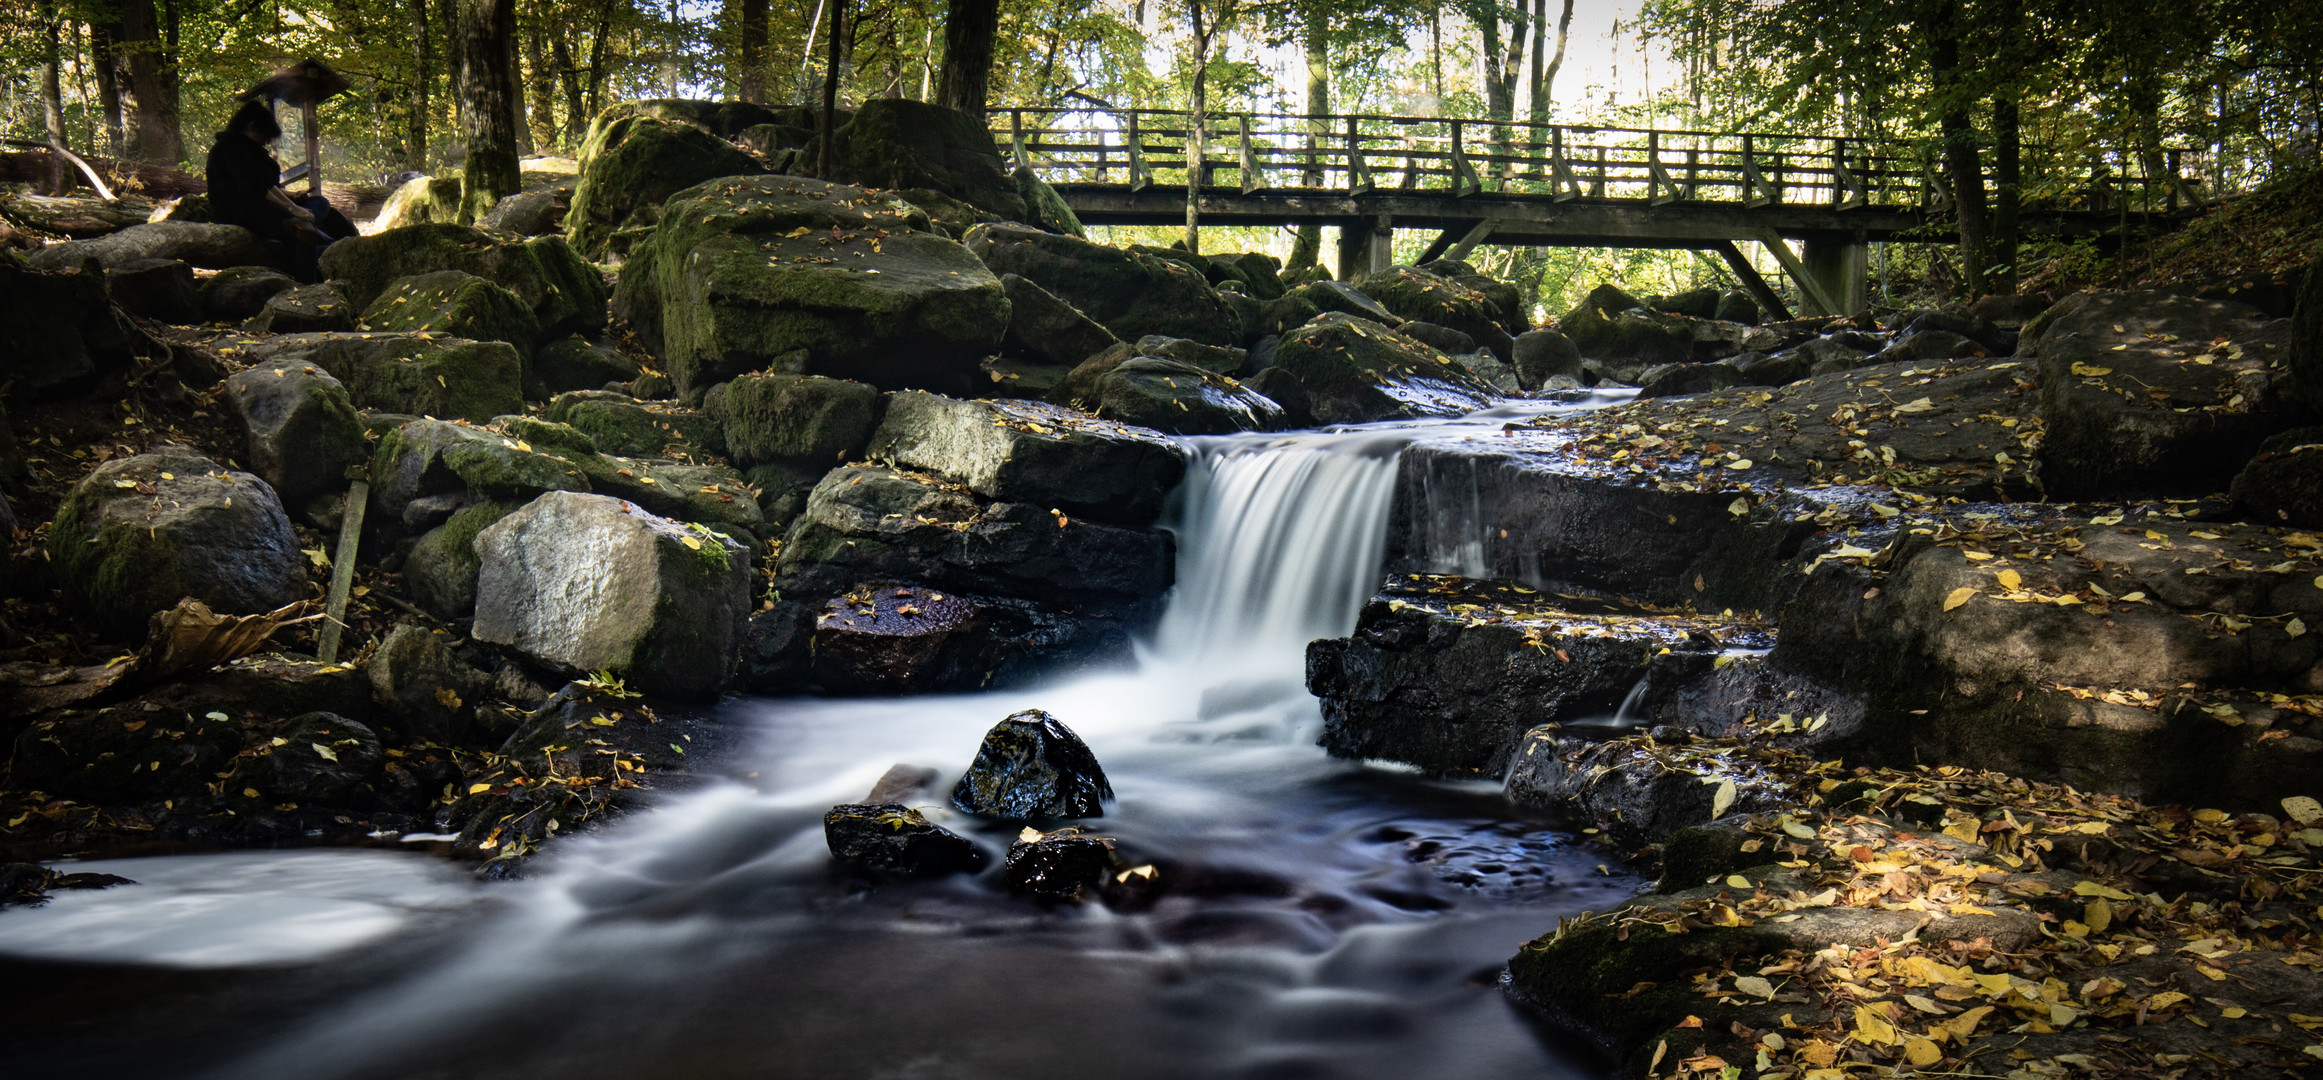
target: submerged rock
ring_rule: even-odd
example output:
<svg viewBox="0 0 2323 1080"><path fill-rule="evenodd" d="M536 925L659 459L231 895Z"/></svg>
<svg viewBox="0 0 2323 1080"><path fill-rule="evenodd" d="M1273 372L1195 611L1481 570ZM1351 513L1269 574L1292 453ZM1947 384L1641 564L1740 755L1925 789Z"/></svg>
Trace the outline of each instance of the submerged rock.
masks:
<svg viewBox="0 0 2323 1080"><path fill-rule="evenodd" d="M1009 716L987 732L973 763L953 791L952 804L969 814L1013 820L1043 820L1102 816L1104 804L1114 793L1093 753L1079 737L1048 713L1032 708Z"/></svg>
<svg viewBox="0 0 2323 1080"><path fill-rule="evenodd" d="M1003 877L1010 891L1049 902L1078 902L1089 892L1103 887L1112 867L1112 845L1106 839L1066 832L1039 834L1027 828L1027 834L1011 844L1004 861Z"/></svg>
<svg viewBox="0 0 2323 1080"><path fill-rule="evenodd" d="M835 805L824 817L825 842L836 859L851 866L906 877L922 877L975 872L983 867L987 856L971 841L929 821L920 811L893 803Z"/></svg>

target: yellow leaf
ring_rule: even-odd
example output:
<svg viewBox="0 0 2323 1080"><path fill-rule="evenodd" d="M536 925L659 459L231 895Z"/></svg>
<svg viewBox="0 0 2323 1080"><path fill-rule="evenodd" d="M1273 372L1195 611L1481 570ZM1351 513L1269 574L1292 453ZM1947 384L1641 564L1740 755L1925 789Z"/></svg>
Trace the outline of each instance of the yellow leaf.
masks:
<svg viewBox="0 0 2323 1080"><path fill-rule="evenodd" d="M1750 511L1750 506L1747 497L1739 497L1728 506L1729 513L1738 516L1746 516Z"/></svg>
<svg viewBox="0 0 2323 1080"><path fill-rule="evenodd" d="M1713 797L1712 818L1714 820L1724 815L1727 809L1733 805L1737 794L1736 787L1732 780L1721 781Z"/></svg>
<svg viewBox="0 0 2323 1080"><path fill-rule="evenodd" d="M2323 819L2323 803L2319 803L2317 799L2306 796L2294 796L2281 800L2281 805L2287 816L2301 825L2311 825Z"/></svg>
<svg viewBox="0 0 2323 1080"><path fill-rule="evenodd" d="M2113 915L2111 903L2107 898L2098 897L2085 906L2085 920L2091 934L2103 933L2110 925Z"/></svg>
<svg viewBox="0 0 2323 1080"><path fill-rule="evenodd" d="M1905 1002L1913 1008L1921 1012L1936 1015L1944 1015L1944 1009L1929 998L1920 995L1908 994L1904 998Z"/></svg>
<svg viewBox="0 0 2323 1080"><path fill-rule="evenodd" d="M2202 809L2194 812L2192 816L2198 822L2205 824L2217 824L2228 820L2229 815L2223 811L2215 809Z"/></svg>
<svg viewBox="0 0 2323 1080"><path fill-rule="evenodd" d="M2020 574L2012 569L2002 569L1996 575L1996 581L2002 588L2012 591L2019 589L2023 583Z"/></svg>
<svg viewBox="0 0 2323 1080"><path fill-rule="evenodd" d="M328 761L337 762L338 758L333 750L319 743L310 743L310 748L320 757Z"/></svg>
<svg viewBox="0 0 2323 1080"><path fill-rule="evenodd" d="M1725 883L1728 887L1738 889L1750 889L1754 888L1751 882L1744 876L1737 874L1726 877Z"/></svg>
<svg viewBox="0 0 2323 1080"><path fill-rule="evenodd" d="M245 797L254 798L259 797L259 792L254 788L250 788L246 787L242 792Z"/></svg>
<svg viewBox="0 0 2323 1080"><path fill-rule="evenodd" d="M1994 1011L1994 1007L1987 1005L1973 1008L1944 1022L1940 1026L1956 1040L1963 1040L1972 1036L1983 1019Z"/></svg>
<svg viewBox="0 0 2323 1080"><path fill-rule="evenodd" d="M2301 618L2293 618L2286 625L2285 629L2288 636L2294 638L2304 635L2308 628Z"/></svg>
<svg viewBox="0 0 2323 1080"><path fill-rule="evenodd" d="M1923 397L1906 404L1895 407L1894 412L1901 414L1909 414L1934 410L1935 406L1930 397Z"/></svg>
<svg viewBox="0 0 2323 1080"><path fill-rule="evenodd" d="M682 543L689 548L695 550L700 550L703 545L699 539L692 536L680 537Z"/></svg>
<svg viewBox="0 0 2323 1080"><path fill-rule="evenodd" d="M1904 1045L1905 1058L1915 1067L1926 1067L1934 1065L1942 1060L1943 1053L1931 1039L1916 1037L1907 1040Z"/></svg>
<svg viewBox="0 0 2323 1080"><path fill-rule="evenodd" d="M484 792L489 790L491 786L489 783L475 783L470 786L468 790L468 794L475 794Z"/></svg>
<svg viewBox="0 0 2323 1080"><path fill-rule="evenodd" d="M2093 366L2076 362L2071 365L2071 373L2077 376L2088 377L2099 377L2111 374L2113 369Z"/></svg>
<svg viewBox="0 0 2323 1080"><path fill-rule="evenodd" d="M1892 1045L1899 1039L1894 1027L1881 1015L1871 1007L1859 1005L1855 1009L1854 1015L1855 1021L1852 1038L1867 1044Z"/></svg>
<svg viewBox="0 0 2323 1080"><path fill-rule="evenodd" d="M1979 827L1973 819L1963 818L1944 827L1944 834L1965 843L1980 843Z"/></svg>
<svg viewBox="0 0 2323 1080"><path fill-rule="evenodd" d="M1948 612L1964 605L1972 598L1978 594L1978 590L1973 587L1963 586L1952 591L1945 599L1943 603L1943 610Z"/></svg>
<svg viewBox="0 0 2323 1080"><path fill-rule="evenodd" d="M2085 880L2076 884L2072 890L2075 895L2087 897L2099 897L2110 900L2128 900L2133 899L2131 894L2091 881Z"/></svg>

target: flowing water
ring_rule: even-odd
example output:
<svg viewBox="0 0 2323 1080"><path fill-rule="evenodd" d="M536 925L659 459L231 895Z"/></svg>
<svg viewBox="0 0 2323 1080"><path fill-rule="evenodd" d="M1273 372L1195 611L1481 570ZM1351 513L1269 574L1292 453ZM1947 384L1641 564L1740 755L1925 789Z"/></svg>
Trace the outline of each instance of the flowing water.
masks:
<svg viewBox="0 0 2323 1080"><path fill-rule="evenodd" d="M1399 450L1414 440L1491 432L1531 404L1465 421L1190 440L1197 458L1174 503L1181 581L1151 641L1122 669L1011 692L879 700L739 699L720 708L744 734L705 783L595 835L562 840L524 881L477 887L443 862L412 852L323 850L121 859L92 866L142 883L61 897L46 909L0 913L0 951L71 994L139 994L140 1021L0 1039L0 1054L48 1075L310 1078L839 1078L941 1080L1060 1077L1378 1078L1603 1075L1592 1052L1539 1028L1494 986L1504 958L1565 914L1614 905L1636 888L1562 833L1512 814L1492 784L1431 782L1401 770L1329 760L1314 744L1321 716L1301 677L1307 641L1345 634L1377 585ZM892 763L936 766L950 783L992 723L1025 706L1048 709L1091 744L1120 798L1093 826L1163 883L1148 904L1045 908L1004 896L990 875L870 888L832 869L819 822L829 805L858 799ZM941 789L923 795L929 814L998 853L1011 835L940 809Z"/></svg>

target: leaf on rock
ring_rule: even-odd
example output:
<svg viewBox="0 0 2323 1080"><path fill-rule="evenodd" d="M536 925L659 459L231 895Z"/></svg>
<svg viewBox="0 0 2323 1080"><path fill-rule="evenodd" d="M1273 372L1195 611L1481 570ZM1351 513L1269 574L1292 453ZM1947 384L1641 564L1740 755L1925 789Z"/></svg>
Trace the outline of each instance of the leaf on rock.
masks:
<svg viewBox="0 0 2323 1080"><path fill-rule="evenodd" d="M2312 797L2306 796L2294 796L2281 800L2280 804L2286 815L2301 825L2312 825L2323 819L2323 803Z"/></svg>
<svg viewBox="0 0 2323 1080"><path fill-rule="evenodd" d="M1722 816L1734 804L1737 794L1736 786L1732 780L1725 780L1720 782L1714 795L1711 816L1713 820Z"/></svg>
<svg viewBox="0 0 2323 1080"><path fill-rule="evenodd" d="M1945 599L1942 606L1944 611L1948 612L1956 609L1966 604L1970 599L1978 594L1979 590L1973 587L1963 586L1952 591Z"/></svg>
<svg viewBox="0 0 2323 1080"><path fill-rule="evenodd" d="M1760 976L1740 976L1733 981L1737 991L1753 995L1763 999L1772 999L1777 991L1769 980Z"/></svg>

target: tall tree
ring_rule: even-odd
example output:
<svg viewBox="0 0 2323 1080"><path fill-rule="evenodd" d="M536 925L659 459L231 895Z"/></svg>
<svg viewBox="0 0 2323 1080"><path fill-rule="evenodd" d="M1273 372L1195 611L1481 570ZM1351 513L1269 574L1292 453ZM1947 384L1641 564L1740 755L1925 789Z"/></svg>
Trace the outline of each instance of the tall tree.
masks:
<svg viewBox="0 0 2323 1080"><path fill-rule="evenodd" d="M429 0L406 0L411 42L413 70L410 94L410 108L404 145L404 165L409 170L426 171L428 167L431 87L433 78L433 63L430 22L428 12Z"/></svg>
<svg viewBox="0 0 2323 1080"><path fill-rule="evenodd" d="M938 103L980 117L987 106L988 87L998 31L998 0L953 0L946 16L944 58L938 82Z"/></svg>
<svg viewBox="0 0 2323 1080"><path fill-rule="evenodd" d="M70 177L69 167L63 154L67 147L62 98L60 32L62 16L53 0L41 5L39 16L41 41L40 90L46 140L51 152L49 156L50 177L48 190L52 194L63 194Z"/></svg>
<svg viewBox="0 0 2323 1080"><path fill-rule="evenodd" d="M1472 0L1467 11L1480 32L1487 115L1495 121L1513 120L1517 85L1522 73L1529 32L1532 27L1530 14L1523 6L1505 7L1496 0ZM1505 157L1511 150L1510 127L1495 125L1492 140L1496 151ZM1493 171L1506 177L1512 167L1505 163Z"/></svg>
<svg viewBox="0 0 2323 1080"><path fill-rule="evenodd" d="M1330 28L1327 13L1320 4L1313 4L1304 14L1301 30L1306 72L1306 111L1310 117L1309 154L1310 167L1304 176L1310 186L1320 187L1325 177L1320 167L1321 148L1330 131L1328 121L1321 118L1330 114ZM1320 223L1309 222L1300 225L1286 266L1291 269L1304 269L1318 265L1323 228Z"/></svg>
<svg viewBox="0 0 2323 1080"><path fill-rule="evenodd" d="M768 0L735 0L738 7L736 21L739 40L735 51L738 69L734 76L740 98L745 101L762 102L766 100L765 68L768 27Z"/></svg>
<svg viewBox="0 0 2323 1080"><path fill-rule="evenodd" d="M1554 54L1544 59L1543 43L1546 39L1546 0L1539 0L1535 18L1541 22L1542 30L1535 35L1532 68L1529 86L1529 119L1538 126L1551 122L1554 82L1566 57L1575 0L1562 0L1561 12L1558 18ZM1546 128L1534 128L1531 141L1536 158L1546 140Z"/></svg>
<svg viewBox="0 0 2323 1080"><path fill-rule="evenodd" d="M824 6L829 10L829 24L827 36L827 60L819 122L818 152L817 157L819 177L827 180L832 177L834 169L834 137L839 85L842 77L844 32L853 0L826 0Z"/></svg>
<svg viewBox="0 0 2323 1080"><path fill-rule="evenodd" d="M185 158L180 124L180 79L176 59L175 4L170 5L171 18L166 25L157 18L154 0L119 0L120 48L126 56L131 109L128 119L127 157L142 162L174 166Z"/></svg>
<svg viewBox="0 0 2323 1080"><path fill-rule="evenodd" d="M458 0L455 45L455 77L466 149L461 220L473 221L488 211L499 199L520 190L518 139L520 97L517 81L514 0Z"/></svg>
<svg viewBox="0 0 2323 1080"><path fill-rule="evenodd" d="M111 9L99 9L91 14L89 40L90 62L97 89L104 133L101 146L103 152L117 156L123 152L126 140L126 126L120 89L120 65L117 57L118 17Z"/></svg>
<svg viewBox="0 0 2323 1080"><path fill-rule="evenodd" d="M1976 97L1974 84L1962 65L1962 40L1966 32L1966 17L1961 0L1930 0L1926 19L1933 107L1936 112L1944 170L1953 199L1959 239L1962 283L1972 297L1987 292L1985 275L1991 259L1988 213L1981 159L1971 114Z"/></svg>
<svg viewBox="0 0 2323 1080"><path fill-rule="evenodd" d="M1238 13L1238 0L1186 0L1192 48L1190 106L1186 140L1187 181L1186 190L1184 247L1190 253L1199 254L1199 195L1207 170L1206 149L1209 61L1213 43L1229 31Z"/></svg>

